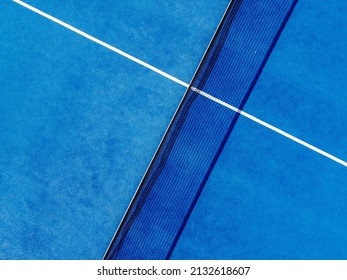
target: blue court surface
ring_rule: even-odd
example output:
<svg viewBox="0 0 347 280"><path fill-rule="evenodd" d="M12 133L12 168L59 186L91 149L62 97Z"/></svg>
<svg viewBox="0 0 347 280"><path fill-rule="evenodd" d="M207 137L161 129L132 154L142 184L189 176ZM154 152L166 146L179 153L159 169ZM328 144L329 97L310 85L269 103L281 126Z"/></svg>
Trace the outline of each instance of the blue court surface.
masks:
<svg viewBox="0 0 347 280"><path fill-rule="evenodd" d="M165 244L140 239L141 235L165 234L162 229L171 229L166 223L162 228L149 226L151 222L165 219L158 214L163 208L169 209L171 198L163 202L159 193L154 198L139 190L133 199L140 183L146 183L147 169L169 125L187 89L217 27L230 3L226 0L208 1L177 0L173 1L86 1L28 0L24 2L5 0L0 4L0 121L0 259L102 259L126 213L129 205L144 200L153 215L143 220L149 227L141 226L129 237L122 237L123 258L133 258L129 251L140 247L147 252ZM169 236L170 259L347 259L347 126L345 114L347 110L346 53L347 38L343 31L347 29L346 19L347 5L344 1L322 2L299 0L272 51L242 110L290 135L285 136L243 115L238 117L207 171L201 175L204 179L193 194L184 217L173 216L179 223L177 232ZM209 113L219 112L222 121L239 115L226 107L200 94L195 98L210 110L195 118L216 127L218 123L209 123ZM208 153L197 156L190 154L190 147L186 154L191 158L190 164L197 165L211 157ZM244 0L236 14L243 27L242 12L248 1ZM181 165L178 152L173 170ZM275 0L278 6L295 1ZM41 12L60 20L62 24L44 16ZM182 129L182 133L194 135L194 131ZM293 141L293 137L315 147ZM120 55L118 50L124 51L132 57ZM171 178L181 178L179 173L173 173ZM197 140L189 145L199 148ZM178 193L171 192L172 202ZM145 256L149 258L162 258L158 255ZM198 175L186 173L189 178ZM65 25L79 29L73 31Z"/></svg>

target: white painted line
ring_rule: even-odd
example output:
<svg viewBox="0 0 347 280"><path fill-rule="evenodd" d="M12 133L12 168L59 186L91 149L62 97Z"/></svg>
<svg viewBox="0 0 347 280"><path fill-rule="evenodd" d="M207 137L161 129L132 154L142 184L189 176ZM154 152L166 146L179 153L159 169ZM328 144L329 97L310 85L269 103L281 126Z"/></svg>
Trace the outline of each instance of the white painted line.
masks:
<svg viewBox="0 0 347 280"><path fill-rule="evenodd" d="M192 87L191 88L192 90L213 101L229 109L234 111L247 118L271 130L280 134L285 137L314 151L338 163L347 167L347 162L340 159L314 146L288 133L276 127L257 118L231 105L196 88Z"/></svg>
<svg viewBox="0 0 347 280"><path fill-rule="evenodd" d="M100 45L129 59L179 84L187 88L189 87L189 84L180 80L153 66L139 59L92 36L62 21L46 13L19 0L11 0L14 2L44 17L74 32ZM198 89L191 87L192 90L209 99L229 109L234 111L247 118L287 138L332 160L346 167L347 167L347 162L340 159L290 134L247 113L229 104Z"/></svg>
<svg viewBox="0 0 347 280"><path fill-rule="evenodd" d="M189 85L175 77L137 58L123 51L104 42L78 29L52 16L20 0L11 0L14 2L40 15L66 28L92 41L98 44L131 60L169 79L187 88Z"/></svg>

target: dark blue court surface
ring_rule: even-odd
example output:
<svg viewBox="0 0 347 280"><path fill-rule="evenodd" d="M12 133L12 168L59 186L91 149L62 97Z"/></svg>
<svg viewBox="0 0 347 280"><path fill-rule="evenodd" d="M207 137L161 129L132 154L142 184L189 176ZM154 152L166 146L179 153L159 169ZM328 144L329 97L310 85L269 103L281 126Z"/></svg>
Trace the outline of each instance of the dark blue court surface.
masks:
<svg viewBox="0 0 347 280"><path fill-rule="evenodd" d="M0 259L101 259L105 252L186 90L180 85L123 57L12 1L7 0L0 3L0 121ZM346 167L275 132L242 116L190 89L199 108L198 113L184 116L193 125L179 129L184 135L185 153L173 153L174 160L159 161L158 166L169 163L168 174L157 189L151 188L143 200L145 220L127 226L125 232L130 230L129 239L124 238L109 258L155 258L190 259L347 259L347 178ZM345 69L347 65L345 53L347 42L345 34L347 5L342 0L324 3L309 0L298 2L252 91L238 105L228 92L218 95L219 88L235 88L224 81L192 85L206 92L243 110L345 161L347 156L345 113L347 109ZM191 79L229 3L225 0L211 1L87 1L27 0L29 4L188 83ZM284 7L289 10L294 1L276 0L270 9L260 3L258 8L276 16L279 31L287 18L277 10ZM244 9L236 10L240 30L253 19L247 13L251 1L243 0ZM167 190L168 199L163 202L163 190L182 175L182 168L186 163L193 167L178 184ZM203 152L204 144L193 139L210 135L211 144L207 153ZM241 32L231 43L230 54L236 54L235 47L244 42ZM279 35L275 31L258 35L271 48L270 37ZM171 208L175 198L183 209L181 214ZM269 53L265 48L255 58L264 61ZM258 64L252 75L256 76L262 67ZM229 130L219 137L224 124ZM171 215L160 216L163 209ZM161 221L161 225L152 225L153 221ZM178 195L177 186L184 191ZM219 115L211 120L210 114ZM197 83L205 78L198 76ZM171 224L166 223L172 214Z"/></svg>

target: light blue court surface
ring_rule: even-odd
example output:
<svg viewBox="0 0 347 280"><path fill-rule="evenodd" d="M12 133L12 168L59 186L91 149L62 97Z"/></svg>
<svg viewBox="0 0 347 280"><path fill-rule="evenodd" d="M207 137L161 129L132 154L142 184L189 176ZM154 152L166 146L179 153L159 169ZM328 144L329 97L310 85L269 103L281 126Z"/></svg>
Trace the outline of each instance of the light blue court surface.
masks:
<svg viewBox="0 0 347 280"><path fill-rule="evenodd" d="M142 67L10 1L1 1L1 29L0 154L0 180L1 184L0 209L0 259L101 259L131 199L184 92L185 88ZM59 1L30 1L29 3L87 32L185 80L190 79L227 5L227 1L201 2L199 9L193 9L193 1L166 1L159 5L156 1L135 1L130 4L126 1L66 1L63 6Z"/></svg>
<svg viewBox="0 0 347 280"><path fill-rule="evenodd" d="M185 88L8 0L0 3L0 72L0 259L101 259L184 93ZM240 117L212 173L173 253L173 259L347 259L347 172L345 167L245 118ZM347 161L347 146L345 114L347 108L345 71L347 64L345 53L346 38L341 31L346 29L346 3L340 0L326 3L309 0L299 2L245 107L245 111L343 160ZM33 1L27 3L128 53L184 81L189 82L227 6L230 1L74 1Z"/></svg>

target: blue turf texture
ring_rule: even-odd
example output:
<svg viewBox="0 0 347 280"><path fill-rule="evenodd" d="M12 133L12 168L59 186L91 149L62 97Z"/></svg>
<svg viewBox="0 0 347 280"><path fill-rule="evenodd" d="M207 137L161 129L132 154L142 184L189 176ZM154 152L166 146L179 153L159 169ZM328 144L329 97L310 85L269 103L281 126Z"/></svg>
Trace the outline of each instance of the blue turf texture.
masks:
<svg viewBox="0 0 347 280"><path fill-rule="evenodd" d="M170 121L184 93L184 88L18 5L11 1L1 1L0 8L0 72L0 259L101 259ZM166 1L159 4L155 1L64 1L27 1L32 5L50 14L183 79L190 79L227 5L227 1L199 1L199 11L192 11L191 6L197 1Z"/></svg>
<svg viewBox="0 0 347 280"><path fill-rule="evenodd" d="M0 259L101 259L184 92L183 88L45 19L8 0L0 4L0 217ZM172 210L171 198L178 192L169 193L170 198L163 204L161 189L155 191L149 205L152 210L145 223L158 219L158 226L140 228L119 254L117 258L166 258L179 259L347 259L347 206L347 177L345 168L240 116L197 201L201 186L182 189L182 200L175 203L184 207L171 214L175 219L166 224L160 211ZM345 160L347 155L345 114L347 110L345 69L347 64L345 52L347 41L345 37L347 4L342 0L323 2L306 0L299 2L244 107L245 111ZM189 81L229 1L190 0L160 1L118 1L56 0L28 0L27 2L185 81ZM192 168L205 168L216 145L202 155L196 151L207 146L196 139L213 142L218 137L205 130L204 123L225 134L225 127L236 118L232 112L192 92L188 92L192 105L204 109L207 114L187 114L191 121L182 126L182 132L197 131L184 139L195 151L186 150L183 162L179 153L170 154L175 164L192 166L193 159L200 159ZM227 84L211 79L202 84L202 77L196 77L194 85L236 106L243 97L231 94L232 88L244 89L251 80L246 71L229 78L224 66L216 63L213 69L222 73L218 78L234 81L231 89L224 91ZM239 45L253 42L241 30L247 26L239 26L225 63L232 58L244 70L249 66L242 58L254 57L256 62L265 53L255 48L245 56ZM184 175L195 184L204 176L204 172ZM238 9L238 17L245 16L245 24L252 25L247 10ZM243 1L259 8L270 1ZM271 1L270 9L277 7L292 1ZM192 208L191 201L196 204L179 239L185 220ZM134 245L144 233L148 234L144 243ZM153 231L162 238L153 241ZM142 253L147 245L153 251ZM170 179L178 181L175 172ZM207 68L199 71L205 76ZM254 29L263 27L254 23ZM236 82L244 76L246 81ZM177 170L172 164L169 170Z"/></svg>

